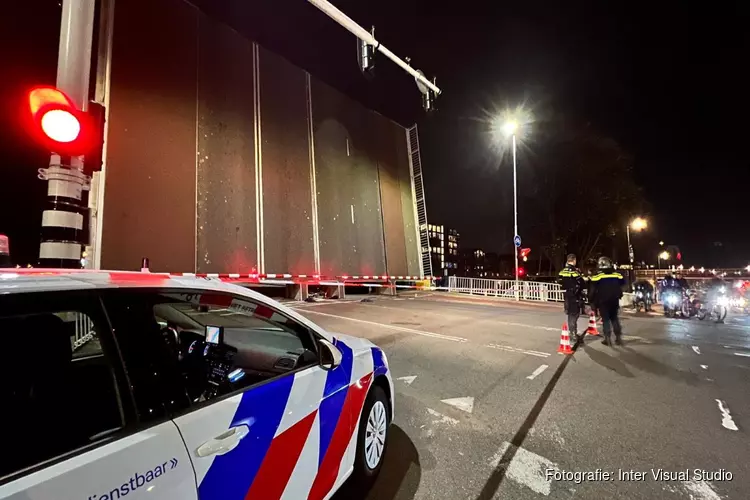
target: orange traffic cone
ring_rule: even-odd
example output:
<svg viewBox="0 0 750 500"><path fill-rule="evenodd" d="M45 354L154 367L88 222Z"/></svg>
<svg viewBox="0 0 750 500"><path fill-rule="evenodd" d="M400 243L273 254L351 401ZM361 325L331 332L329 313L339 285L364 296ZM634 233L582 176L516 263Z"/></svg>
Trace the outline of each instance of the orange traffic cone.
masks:
<svg viewBox="0 0 750 500"><path fill-rule="evenodd" d="M562 327L561 338L559 347L557 352L559 353L569 355L574 353L571 346L569 334L568 327L567 323L564 323Z"/></svg>
<svg viewBox="0 0 750 500"><path fill-rule="evenodd" d="M595 315L592 310L591 314L590 312L590 317L588 327L585 333L589 335L599 336L600 335L597 329L596 323L596 319Z"/></svg>

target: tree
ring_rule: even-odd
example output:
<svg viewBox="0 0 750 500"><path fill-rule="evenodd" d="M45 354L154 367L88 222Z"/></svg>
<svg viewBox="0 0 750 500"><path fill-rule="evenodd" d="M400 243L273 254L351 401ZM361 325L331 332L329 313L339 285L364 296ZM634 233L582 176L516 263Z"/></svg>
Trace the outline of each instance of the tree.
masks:
<svg viewBox="0 0 750 500"><path fill-rule="evenodd" d="M616 228L625 224L631 214L644 207L642 194L632 175L632 159L615 141L596 132L589 125L577 126L559 116L554 116L535 127L535 142L529 149L534 152L532 158L526 160L529 165L527 181L531 183L527 191L533 195L536 210L534 216L544 238L547 257L554 263L556 272L563 265L565 254L569 252L575 253L582 264L597 256L603 249L605 236L614 234Z"/></svg>

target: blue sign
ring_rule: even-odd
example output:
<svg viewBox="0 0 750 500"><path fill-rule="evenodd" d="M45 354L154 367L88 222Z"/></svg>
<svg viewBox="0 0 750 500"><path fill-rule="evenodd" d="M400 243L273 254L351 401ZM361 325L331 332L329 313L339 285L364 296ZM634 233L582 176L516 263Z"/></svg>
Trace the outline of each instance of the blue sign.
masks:
<svg viewBox="0 0 750 500"><path fill-rule="evenodd" d="M522 242L521 239L520 235L515 235L513 240L515 247L519 248L520 247Z"/></svg>

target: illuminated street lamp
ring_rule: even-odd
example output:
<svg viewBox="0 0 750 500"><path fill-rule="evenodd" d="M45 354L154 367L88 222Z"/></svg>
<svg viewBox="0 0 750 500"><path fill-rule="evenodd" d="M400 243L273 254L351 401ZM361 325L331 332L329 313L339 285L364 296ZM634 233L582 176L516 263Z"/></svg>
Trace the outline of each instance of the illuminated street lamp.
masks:
<svg viewBox="0 0 750 500"><path fill-rule="evenodd" d="M661 269L660 265L661 261L668 261L671 257L668 251L662 251L658 256L659 269Z"/></svg>
<svg viewBox="0 0 750 500"><path fill-rule="evenodd" d="M646 220L640 217L637 217L631 221L626 227L627 240L630 260L631 268L633 267L634 259L634 253L630 238L630 232L631 226L634 231L641 231L647 228L648 224Z"/></svg>
<svg viewBox="0 0 750 500"><path fill-rule="evenodd" d="M631 244L630 236L630 232L631 226L634 231L642 231L648 227L648 223L643 217L637 217L627 224L626 229L628 249L629 253L630 265L631 272L634 272L634 252L633 247Z"/></svg>
<svg viewBox="0 0 750 500"><path fill-rule="evenodd" d="M498 116L493 117L491 121L491 132L494 140L499 143L510 138L512 142L513 178L514 229L514 245L517 236L519 236L518 227L517 184L517 141L519 137L522 140L530 123L532 122L531 115L523 107L519 107L513 110L505 110ZM518 278L519 280L519 268L518 251L515 252L515 281L514 285L516 300L520 300Z"/></svg>

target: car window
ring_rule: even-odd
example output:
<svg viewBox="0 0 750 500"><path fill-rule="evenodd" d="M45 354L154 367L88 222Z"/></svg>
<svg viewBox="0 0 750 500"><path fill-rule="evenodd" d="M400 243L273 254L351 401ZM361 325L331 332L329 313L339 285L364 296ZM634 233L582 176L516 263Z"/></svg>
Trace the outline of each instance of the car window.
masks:
<svg viewBox="0 0 750 500"><path fill-rule="evenodd" d="M8 452L0 463L0 478L110 439L124 429L124 419L115 367L117 358L101 347L100 336L109 329L94 297L47 292L18 294L0 299L0 337L19 348L6 350L0 363L0 399L2 403L2 441Z"/></svg>
<svg viewBox="0 0 750 500"><path fill-rule="evenodd" d="M126 365L134 365L128 371L132 373L145 363L155 363L162 367L145 370L152 374L161 372L165 378L169 372L178 374L179 382L174 379L158 381L162 391L167 391L171 410L180 409L180 399L187 396L188 406L231 393L282 375L319 363L315 339L308 329L275 309L242 296L213 292L209 293L143 289L134 291L112 291L105 300L107 311L115 311L110 315L119 343L123 349ZM179 395L174 389L176 382L180 385ZM151 344L156 340L160 345L156 348ZM155 360L155 352L163 353Z"/></svg>

